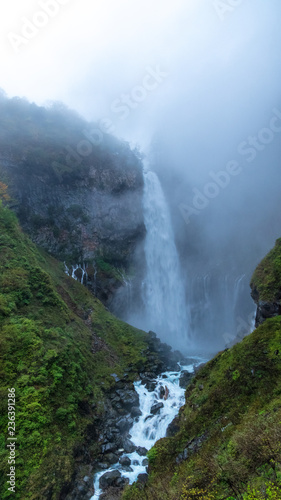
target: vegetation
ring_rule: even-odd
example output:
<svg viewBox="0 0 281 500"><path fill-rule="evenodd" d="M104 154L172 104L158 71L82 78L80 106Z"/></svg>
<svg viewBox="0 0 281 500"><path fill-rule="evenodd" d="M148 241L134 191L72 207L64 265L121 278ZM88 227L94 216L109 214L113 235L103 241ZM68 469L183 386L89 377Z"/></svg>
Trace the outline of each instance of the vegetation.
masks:
<svg viewBox="0 0 281 500"><path fill-rule="evenodd" d="M7 159L14 160L18 173L23 174L28 177L34 175L47 179L49 184L72 184L87 176L93 164L98 171L105 171L115 158L114 167L132 171L133 168L139 169L139 153L131 151L128 143L119 140L105 132L101 133L97 123L89 123L77 113L60 102L53 102L44 107L29 102L24 98L15 97L9 100L0 90L0 120L1 154ZM81 141L87 142L87 147L85 152L78 149ZM97 130L102 137L100 144L96 144ZM103 176L104 187L106 187L107 178ZM100 188L103 182L99 182Z"/></svg>
<svg viewBox="0 0 281 500"><path fill-rule="evenodd" d="M145 362L146 334L133 328L112 316L88 290L65 274L63 265L35 247L21 230L14 215L0 204L0 332L1 380L0 401L1 409L0 430L0 456L1 472L0 482L1 500L12 497L20 500L49 498L57 499L63 487L71 481L74 469L74 458L88 438L88 429L94 429L103 412L103 405L107 389L115 384L113 373L121 377L126 371L131 379L135 379L138 365ZM7 402L8 388L16 388L16 480L17 486L15 494L8 491L6 480L9 469L7 444L8 430L8 409ZM92 461L97 455L98 448L96 431L91 430L92 437L86 445Z"/></svg>
<svg viewBox="0 0 281 500"><path fill-rule="evenodd" d="M149 480L145 486L137 483L126 489L123 495L123 500L140 500L144 499L167 500L281 500L281 316L277 316L266 321L240 343L222 352L200 369L186 390L186 403L180 411L179 420L180 430L172 437L159 440L149 453ZM276 300L279 296L281 288L281 239L278 239L275 247L260 264L254 274L252 284L256 289L261 300Z"/></svg>
<svg viewBox="0 0 281 500"><path fill-rule="evenodd" d="M251 283L252 288L258 293L260 300L267 301L271 301L280 300L281 296L281 237L276 242L275 246L261 262L257 267L253 275Z"/></svg>

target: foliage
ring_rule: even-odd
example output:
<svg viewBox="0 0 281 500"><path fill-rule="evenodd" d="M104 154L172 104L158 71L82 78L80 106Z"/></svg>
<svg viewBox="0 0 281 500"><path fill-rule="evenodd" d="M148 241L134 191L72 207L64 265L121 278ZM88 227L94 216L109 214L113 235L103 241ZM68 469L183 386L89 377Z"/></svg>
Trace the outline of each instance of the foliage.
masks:
<svg viewBox="0 0 281 500"><path fill-rule="evenodd" d="M258 292L260 300L267 301L272 301L280 299L281 295L281 237L276 242L275 246L261 262L257 267L253 275L251 282L251 287Z"/></svg>
<svg viewBox="0 0 281 500"><path fill-rule="evenodd" d="M17 445L16 468L17 488L13 497L17 500L49 498L53 500L60 498L61 490L70 483L75 468L74 451L86 445L88 427L97 426L104 412L103 404L107 389L116 383L112 373L116 373L121 377L125 371L130 373L130 378L135 379L138 364L146 362L145 352L147 335L115 318L82 285L65 274L63 265L35 247L21 230L14 215L6 208L0 205L0 351L1 363L0 378L1 382L0 397L0 466L2 473L0 480L0 498L9 498L6 480L8 451L7 446L7 400L8 388L14 387L16 391L16 425ZM93 440L87 446L91 462L95 459L99 447Z"/></svg>

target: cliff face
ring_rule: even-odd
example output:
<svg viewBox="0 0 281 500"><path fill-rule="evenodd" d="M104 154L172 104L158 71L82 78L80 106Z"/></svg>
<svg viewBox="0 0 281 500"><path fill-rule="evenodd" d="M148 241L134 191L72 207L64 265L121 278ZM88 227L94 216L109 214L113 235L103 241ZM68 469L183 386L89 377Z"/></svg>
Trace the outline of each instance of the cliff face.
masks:
<svg viewBox="0 0 281 500"><path fill-rule="evenodd" d="M252 296L257 305L256 326L258 326L263 323L266 319L281 315L281 238L276 241L275 246L261 262L256 269L251 280Z"/></svg>
<svg viewBox="0 0 281 500"><path fill-rule="evenodd" d="M102 143L95 146L88 140L89 154L83 156L77 152L82 132L91 127L86 121L67 110L55 107L47 110L19 100L0 101L0 135L1 139L0 154L0 170L1 180L7 184L12 201L11 206L17 214L23 228L30 236L34 242L45 249L60 260L65 261L72 274L71 266L85 263L84 268L87 272L88 284L103 301L109 302L114 292L124 281L122 277L128 271L137 242L143 238L145 230L143 221L142 200L143 179L142 174L142 165L139 155L131 150L128 144L104 133ZM77 270L75 276L81 281L81 271Z"/></svg>
<svg viewBox="0 0 281 500"><path fill-rule="evenodd" d="M61 259L73 263L93 260L99 255L110 261L124 263L132 251L136 242L143 234L142 199L142 183L141 172L136 170L125 172L113 164L109 164L106 170L100 171L93 165L88 172L69 183L51 184L47 177L35 175L25 175L13 161L7 165L5 172L9 180L11 195L16 201L14 208L18 215L23 227L32 237L35 242Z"/></svg>

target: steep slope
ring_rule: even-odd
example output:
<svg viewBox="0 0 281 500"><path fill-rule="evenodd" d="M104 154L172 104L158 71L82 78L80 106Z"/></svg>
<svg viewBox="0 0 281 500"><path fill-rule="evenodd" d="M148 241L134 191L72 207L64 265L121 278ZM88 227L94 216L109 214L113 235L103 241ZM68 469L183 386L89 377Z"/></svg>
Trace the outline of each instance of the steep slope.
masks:
<svg viewBox="0 0 281 500"><path fill-rule="evenodd" d="M0 498L30 499L52 499L65 498L72 485L78 468L87 474L99 456L103 441L100 430L104 424L104 414L108 401L108 392L113 389L119 379L125 378L128 384L137 377L137 371L151 368L151 363L160 363L148 347L149 335L126 324L112 316L96 298L83 286L65 274L63 265L37 248L21 230L13 213L0 204L0 323L1 387L0 394L1 416L1 461ZM14 422L14 414L10 413L8 418L8 389L15 389L16 399L15 409L16 449L16 493L8 492L7 474L10 470L8 444L8 422Z"/></svg>
<svg viewBox="0 0 281 500"><path fill-rule="evenodd" d="M10 99L0 98L0 179L7 184L12 201L11 205L18 216L22 226L36 244L41 246L61 261L66 261L68 266L85 263L88 275L88 285L103 302L109 302L114 292L123 282L122 274L117 275L110 271L110 266L120 268L124 274L129 271L136 245L145 236L142 209L142 197L143 181L140 154L132 151L127 143L101 131L97 124L89 123L75 113L61 104L56 103L46 108L37 106L23 99L16 98Z"/></svg>
<svg viewBox="0 0 281 500"><path fill-rule="evenodd" d="M257 305L257 309L256 324L259 325L268 318L276 316L281 314L281 238L276 241L275 246L261 262L257 267L253 275L251 282L252 296Z"/></svg>
<svg viewBox="0 0 281 500"><path fill-rule="evenodd" d="M240 343L222 352L201 368L186 390L186 402L170 430L167 438L161 439L149 453L149 479L146 485L137 484L127 489L123 496L124 500L140 499L207 500L256 500L269 499L280 500L281 496L281 340L281 317L277 308L271 308L272 314L251 334ZM276 246L260 264L254 274L252 282L255 297L260 305L263 300L268 304L276 304L280 301L281 279L280 267L281 251L280 239Z"/></svg>

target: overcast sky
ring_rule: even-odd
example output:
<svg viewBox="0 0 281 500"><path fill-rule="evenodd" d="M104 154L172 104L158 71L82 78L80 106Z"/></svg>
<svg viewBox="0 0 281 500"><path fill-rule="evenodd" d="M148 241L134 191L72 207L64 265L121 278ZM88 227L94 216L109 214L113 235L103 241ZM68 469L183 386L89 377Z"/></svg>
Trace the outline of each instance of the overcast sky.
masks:
<svg viewBox="0 0 281 500"><path fill-rule="evenodd" d="M48 100L61 100L90 119L109 118L113 124L116 133L141 144L148 142L155 129L168 117L177 122L178 114L174 112L197 114L207 113L212 104L209 97L216 101L223 96L224 106L235 102L234 113L239 114L242 108L262 93L264 102L270 106L272 100L280 91L280 21L281 7L280 0L190 0L11 0L0 0L1 53L0 57L1 77L0 85L10 96L19 95L41 104ZM164 75L153 88L141 91L144 78L153 87L153 76L148 80L148 72L157 69ZM132 93L139 100L125 105L128 112L120 110L121 100ZM257 105L256 113L258 119L259 109Z"/></svg>

